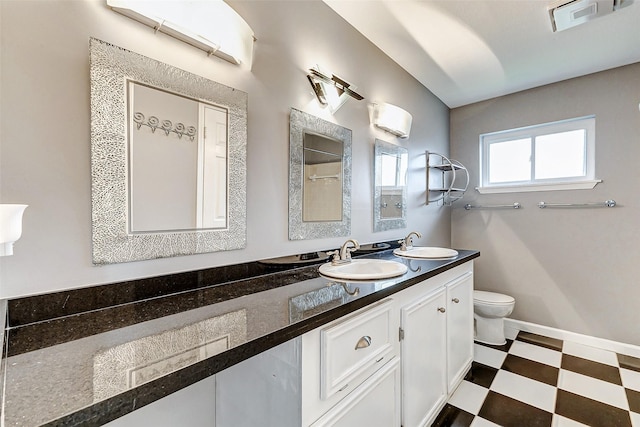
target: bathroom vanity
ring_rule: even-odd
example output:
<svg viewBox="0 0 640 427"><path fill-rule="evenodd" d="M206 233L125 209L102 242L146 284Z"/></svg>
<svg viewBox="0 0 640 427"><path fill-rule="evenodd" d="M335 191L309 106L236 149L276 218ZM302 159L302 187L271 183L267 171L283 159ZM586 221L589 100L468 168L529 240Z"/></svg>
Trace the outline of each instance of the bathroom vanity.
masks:
<svg viewBox="0 0 640 427"><path fill-rule="evenodd" d="M276 425L280 426L379 425L425 425L437 414L470 366L473 340L472 294L473 261L480 253L462 250L457 258L444 260L419 260L398 258L389 250L364 257L403 263L409 268L404 276L377 281L350 283L327 279L318 275L318 264L279 268L256 262L81 289L8 301L7 351L4 362L4 425L101 425L113 420L113 426L128 426L150 403L156 408L172 404L172 394L214 380L215 392L198 398L215 406L215 426Z"/></svg>
<svg viewBox="0 0 640 427"><path fill-rule="evenodd" d="M419 426L430 425L471 366L473 355L473 262L467 262L304 334L300 337L268 351L265 355L245 361L216 375L216 418L219 426L253 426L259 421L261 425L296 426ZM275 412L263 396L287 396ZM246 409L248 402L252 402L250 411Z"/></svg>

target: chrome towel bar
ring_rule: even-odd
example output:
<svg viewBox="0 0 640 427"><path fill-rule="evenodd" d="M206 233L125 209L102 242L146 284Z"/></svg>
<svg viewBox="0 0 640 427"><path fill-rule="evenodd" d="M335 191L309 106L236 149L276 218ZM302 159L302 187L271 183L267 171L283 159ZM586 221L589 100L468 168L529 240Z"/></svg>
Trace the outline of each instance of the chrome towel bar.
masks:
<svg viewBox="0 0 640 427"><path fill-rule="evenodd" d="M607 207L612 208L616 206L616 200L607 200L603 202L591 203L569 203L565 204L557 203L547 203L543 201L539 202L538 207L542 209L547 207L552 208L569 208L592 207Z"/></svg>
<svg viewBox="0 0 640 427"><path fill-rule="evenodd" d="M519 209L521 208L521 204L517 202L514 202L516 203L505 205L487 205L483 206L479 205L475 205L467 204L464 206L465 210L478 209L502 209L506 208Z"/></svg>

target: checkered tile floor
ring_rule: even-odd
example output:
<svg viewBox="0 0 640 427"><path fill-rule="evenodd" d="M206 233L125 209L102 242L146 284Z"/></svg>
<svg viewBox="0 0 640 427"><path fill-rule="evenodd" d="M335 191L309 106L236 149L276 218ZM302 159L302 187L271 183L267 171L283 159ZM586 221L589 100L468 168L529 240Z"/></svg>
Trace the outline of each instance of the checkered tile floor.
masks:
<svg viewBox="0 0 640 427"><path fill-rule="evenodd" d="M559 340L528 333L520 332L514 341L510 340L503 346L489 346L476 343L472 369L443 409L432 426L479 427L499 426L512 427L575 427L582 426L607 427L640 427L640 359L567 341Z"/></svg>

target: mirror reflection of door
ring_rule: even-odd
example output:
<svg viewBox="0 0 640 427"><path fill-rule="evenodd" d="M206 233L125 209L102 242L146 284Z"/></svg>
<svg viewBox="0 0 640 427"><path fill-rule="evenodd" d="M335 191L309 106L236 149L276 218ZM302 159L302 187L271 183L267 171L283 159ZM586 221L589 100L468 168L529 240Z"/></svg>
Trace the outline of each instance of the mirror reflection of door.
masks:
<svg viewBox="0 0 640 427"><path fill-rule="evenodd" d="M128 116L130 121L128 138L129 170L129 233L139 233L200 229L225 228L227 224L227 145L228 110L217 106L134 82L128 82Z"/></svg>
<svg viewBox="0 0 640 427"><path fill-rule="evenodd" d="M227 111L220 108L200 103L200 112L204 128L199 143L197 191L197 228L222 228L226 227L227 201Z"/></svg>
<svg viewBox="0 0 640 427"><path fill-rule="evenodd" d="M341 221L343 209L343 173L342 169L343 145L342 141L336 140L323 135L305 131L303 143L304 170L303 177L303 210L302 214L303 222L316 222Z"/></svg>

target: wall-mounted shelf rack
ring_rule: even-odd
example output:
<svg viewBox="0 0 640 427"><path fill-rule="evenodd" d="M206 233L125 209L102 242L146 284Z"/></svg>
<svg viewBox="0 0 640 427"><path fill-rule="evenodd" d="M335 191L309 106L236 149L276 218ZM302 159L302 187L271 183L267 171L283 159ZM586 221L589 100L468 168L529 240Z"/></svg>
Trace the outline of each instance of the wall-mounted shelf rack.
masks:
<svg viewBox="0 0 640 427"><path fill-rule="evenodd" d="M467 168L458 161L447 157L438 153L425 151L426 163L426 185L427 191L426 204L441 202L444 205L450 205L454 202L462 198L468 187L469 183L469 174Z"/></svg>

